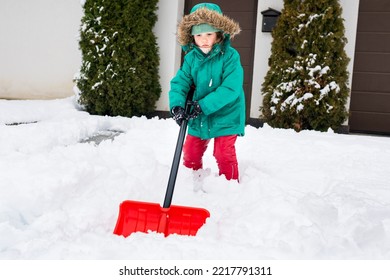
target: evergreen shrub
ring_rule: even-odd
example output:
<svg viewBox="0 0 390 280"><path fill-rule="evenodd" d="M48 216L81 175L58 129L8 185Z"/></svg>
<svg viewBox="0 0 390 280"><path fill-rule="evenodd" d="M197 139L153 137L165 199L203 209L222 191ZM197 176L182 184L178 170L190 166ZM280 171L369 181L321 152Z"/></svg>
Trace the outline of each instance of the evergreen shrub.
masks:
<svg viewBox="0 0 390 280"><path fill-rule="evenodd" d="M86 0L83 7L84 13L81 22L79 46L82 54L82 62L80 72L75 79L79 94L79 103L84 106L87 111L93 114L114 116L118 115L130 117L143 115L154 111L156 102L161 94L158 71L159 63L158 47L156 42L156 38L152 30L157 20L156 10L158 0Z"/></svg>
<svg viewBox="0 0 390 280"><path fill-rule="evenodd" d="M346 103L349 95L347 66L349 61L344 49L347 41L344 35L345 31L342 15L342 10L338 0L284 0L284 7L276 25L272 32L273 39L271 53L269 60L269 68L262 86L262 92L264 96L263 103L261 110L263 120L273 127L284 128L292 128L298 131L309 129L325 131L331 128L336 131L347 118L348 113L346 107Z"/></svg>

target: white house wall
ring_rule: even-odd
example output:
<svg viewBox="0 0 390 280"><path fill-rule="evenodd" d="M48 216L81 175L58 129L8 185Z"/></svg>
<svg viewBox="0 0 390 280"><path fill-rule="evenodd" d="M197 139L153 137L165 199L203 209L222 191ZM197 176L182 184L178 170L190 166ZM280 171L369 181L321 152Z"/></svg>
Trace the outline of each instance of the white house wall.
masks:
<svg viewBox="0 0 390 280"><path fill-rule="evenodd" d="M81 59L77 38L82 12L80 0L36 0L32 1L22 0L0 0L0 98L21 99L61 98L72 94L73 76L78 71Z"/></svg>
<svg viewBox="0 0 390 280"><path fill-rule="evenodd" d="M272 37L270 33L265 33L261 32L262 28L262 17L261 12L270 8L281 11L283 7L283 0L258 0L258 14L256 32L255 50L254 59L255 59L253 73L252 95L251 98L251 107L246 109L250 110L250 118L258 118L260 114L260 107L262 103L263 97L261 94L261 85L266 74L269 68L268 65L268 59L271 54L271 49Z"/></svg>
<svg viewBox="0 0 390 280"><path fill-rule="evenodd" d="M154 29L159 47L160 61L160 67L159 71L160 77L160 82L162 90L161 96L156 105L158 111L169 111L169 102L167 93L168 93L170 86L170 81L180 67L181 59L181 47L177 42L176 33L177 25L183 15L184 7L184 0L160 0L158 4L158 21L156 24Z"/></svg>
<svg viewBox="0 0 390 280"><path fill-rule="evenodd" d="M0 69L0 98L23 99L61 98L73 94L73 77L80 67L81 57L77 39L82 13L81 0L37 0L33 1L15 0L0 0L0 32L1 36ZM176 40L176 32L177 24L183 15L184 4L185 0L161 0L158 5L158 21L154 30L158 40L160 57L160 80L162 88L162 94L156 105L158 111L168 111L168 100L169 82L180 66L181 49ZM259 108L262 104L261 85L267 71L272 39L271 34L261 32L262 17L261 11L271 8L281 10L283 6L283 0L258 0L258 12L252 92L250 115L253 119L260 115ZM355 45L359 0L340 0L342 7L348 41L346 48L347 55L352 59L348 69L350 73L350 85L352 80L354 51Z"/></svg>
<svg viewBox="0 0 390 280"><path fill-rule="evenodd" d="M339 0L343 8L343 17L345 20L345 35L348 40L348 42L345 49L348 57L350 58L350 62L348 66L348 72L350 73L349 80L349 88L351 88L352 84L353 67L354 61L354 57L356 41L357 29L358 18L359 10L359 0ZM346 106L349 110L350 104L350 100L349 98Z"/></svg>

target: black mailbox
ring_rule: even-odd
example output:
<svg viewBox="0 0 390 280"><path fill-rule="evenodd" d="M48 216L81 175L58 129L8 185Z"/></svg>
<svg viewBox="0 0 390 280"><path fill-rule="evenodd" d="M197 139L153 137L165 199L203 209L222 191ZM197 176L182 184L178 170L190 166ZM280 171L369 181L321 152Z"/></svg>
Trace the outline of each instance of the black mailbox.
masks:
<svg viewBox="0 0 390 280"><path fill-rule="evenodd" d="M272 30L276 24L277 20L281 13L281 12L271 8L268 9L261 12L261 13L263 16L262 28L262 32L272 32Z"/></svg>

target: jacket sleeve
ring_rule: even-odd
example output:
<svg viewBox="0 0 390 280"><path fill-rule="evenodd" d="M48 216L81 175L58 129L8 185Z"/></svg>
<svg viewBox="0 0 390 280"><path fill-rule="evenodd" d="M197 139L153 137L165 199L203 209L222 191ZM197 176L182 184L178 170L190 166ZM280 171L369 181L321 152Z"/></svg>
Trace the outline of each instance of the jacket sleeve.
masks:
<svg viewBox="0 0 390 280"><path fill-rule="evenodd" d="M232 51L228 53L225 53L225 57L224 66L222 77L222 83L215 91L210 93L199 101L200 106L204 114L207 115L211 114L219 110L225 106L232 103L236 101L243 92L243 83L244 75L242 65L241 65L239 53L235 49L231 49Z"/></svg>
<svg viewBox="0 0 390 280"><path fill-rule="evenodd" d="M193 80L191 74L191 60L188 55L186 55L182 67L178 71L174 78L171 80L170 85L169 97L170 111L173 107L178 106L185 107L186 98L189 91L190 87L193 83Z"/></svg>

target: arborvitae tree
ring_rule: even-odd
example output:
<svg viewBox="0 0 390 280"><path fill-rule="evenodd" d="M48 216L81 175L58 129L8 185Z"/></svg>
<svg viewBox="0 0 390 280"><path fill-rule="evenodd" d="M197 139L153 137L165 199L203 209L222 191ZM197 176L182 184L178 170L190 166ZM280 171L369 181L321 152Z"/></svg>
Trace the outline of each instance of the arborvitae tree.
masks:
<svg viewBox="0 0 390 280"><path fill-rule="evenodd" d="M261 109L264 121L274 127L283 128L293 128L297 131L305 129L311 129L325 131L331 128L335 130L340 127L347 117L346 102L349 95L347 66L349 61L344 49L347 41L344 35L345 31L343 20L341 16L342 10L338 0L285 0L283 10L273 31L272 53L269 59L270 68L261 89L264 95L263 105Z"/></svg>
<svg viewBox="0 0 390 280"><path fill-rule="evenodd" d="M80 40L79 44L82 54L82 63L79 75L75 79L80 95L79 101L91 114L108 115L113 116L118 115L131 117L145 114L151 112L155 109L155 104L160 95L161 91L158 72L159 60L156 38L152 30L157 20L156 10L158 0L86 0L83 7L84 15L81 21Z"/></svg>

